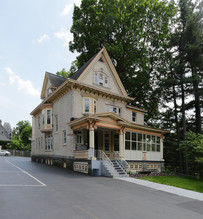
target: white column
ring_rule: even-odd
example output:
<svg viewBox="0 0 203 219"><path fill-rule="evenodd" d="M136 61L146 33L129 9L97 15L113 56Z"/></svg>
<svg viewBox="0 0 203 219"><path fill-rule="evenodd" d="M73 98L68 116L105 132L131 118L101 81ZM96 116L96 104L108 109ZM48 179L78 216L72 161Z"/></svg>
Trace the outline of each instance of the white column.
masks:
<svg viewBox="0 0 203 219"><path fill-rule="evenodd" d="M124 136L123 132L120 132L119 135L119 152L122 158L123 156L124 158Z"/></svg>
<svg viewBox="0 0 203 219"><path fill-rule="evenodd" d="M94 159L96 159L94 156L95 140L94 137L94 128L90 128L89 131L89 141L90 153L89 153L91 158Z"/></svg>

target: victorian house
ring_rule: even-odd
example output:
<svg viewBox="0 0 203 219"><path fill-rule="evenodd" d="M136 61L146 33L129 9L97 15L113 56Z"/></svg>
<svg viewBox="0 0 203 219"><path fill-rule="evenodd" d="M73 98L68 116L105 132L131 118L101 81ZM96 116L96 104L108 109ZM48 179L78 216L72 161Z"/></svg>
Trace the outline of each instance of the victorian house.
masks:
<svg viewBox="0 0 203 219"><path fill-rule="evenodd" d="M166 131L144 125L144 115L146 111L130 104L135 99L128 96L126 91L117 73L105 48L102 49L69 78L65 78L46 72L41 93L42 102L31 112L32 118L32 160L45 163L50 165L55 164L61 165L65 168L69 168L80 172L99 175L114 176L126 175L126 170L130 170L135 172L152 171L161 172L164 164L163 155L163 141Z"/></svg>

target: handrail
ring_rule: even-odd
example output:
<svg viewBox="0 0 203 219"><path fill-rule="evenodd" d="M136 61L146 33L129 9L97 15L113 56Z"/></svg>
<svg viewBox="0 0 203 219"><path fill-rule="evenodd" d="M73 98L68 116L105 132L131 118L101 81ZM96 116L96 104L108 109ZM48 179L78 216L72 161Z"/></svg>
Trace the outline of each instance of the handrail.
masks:
<svg viewBox="0 0 203 219"><path fill-rule="evenodd" d="M124 169L124 170L128 169L128 164L124 158L125 157L122 157L118 151L114 151L114 156L115 158Z"/></svg>
<svg viewBox="0 0 203 219"><path fill-rule="evenodd" d="M109 158L104 152L105 151L99 150L95 150L95 156L96 158L105 162L109 164L110 165L112 174L114 175L115 173L114 165L113 164Z"/></svg>

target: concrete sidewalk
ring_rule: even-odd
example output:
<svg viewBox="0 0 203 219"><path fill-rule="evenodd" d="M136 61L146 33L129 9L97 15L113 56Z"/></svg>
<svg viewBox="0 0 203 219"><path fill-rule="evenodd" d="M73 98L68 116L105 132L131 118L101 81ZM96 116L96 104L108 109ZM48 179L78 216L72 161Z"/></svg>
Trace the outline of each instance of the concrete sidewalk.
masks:
<svg viewBox="0 0 203 219"><path fill-rule="evenodd" d="M181 196L186 197L193 199L200 200L198 201L203 201L203 194L198 192L193 191L184 189L171 186L161 184L148 181L137 179L130 177L124 178L125 177L121 178L117 178L117 179L133 183L148 187L158 190L163 191L174 194Z"/></svg>

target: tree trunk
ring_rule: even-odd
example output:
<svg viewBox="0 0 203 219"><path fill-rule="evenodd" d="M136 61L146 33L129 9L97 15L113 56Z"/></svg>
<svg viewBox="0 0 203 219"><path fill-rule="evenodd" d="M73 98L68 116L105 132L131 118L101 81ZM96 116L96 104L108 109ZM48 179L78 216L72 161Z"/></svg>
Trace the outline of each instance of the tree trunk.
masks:
<svg viewBox="0 0 203 219"><path fill-rule="evenodd" d="M198 90L199 83L196 78L197 75L194 69L195 68L192 68L193 84L194 93L195 99L195 120L196 130L196 134L199 133L201 134L202 133L201 126L201 115L200 104L199 89Z"/></svg>

